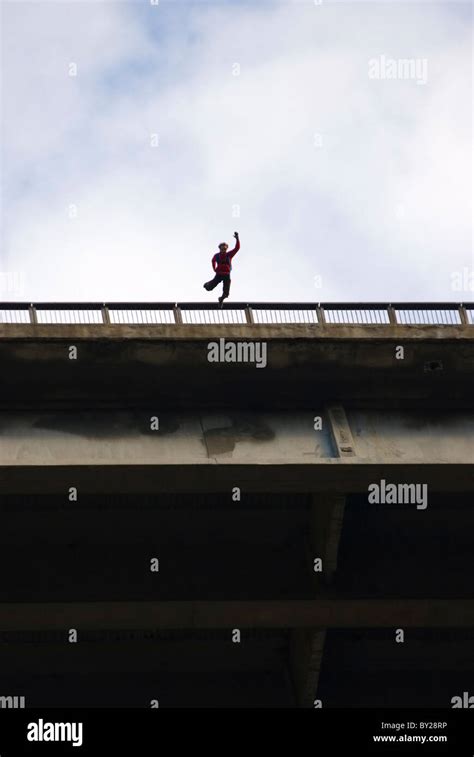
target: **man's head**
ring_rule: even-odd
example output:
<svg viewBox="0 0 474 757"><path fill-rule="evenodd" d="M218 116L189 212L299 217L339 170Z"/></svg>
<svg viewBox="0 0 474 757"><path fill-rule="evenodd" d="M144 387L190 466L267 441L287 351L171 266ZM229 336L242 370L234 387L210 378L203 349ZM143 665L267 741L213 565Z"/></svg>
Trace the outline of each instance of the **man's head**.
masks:
<svg viewBox="0 0 474 757"><path fill-rule="evenodd" d="M228 248L228 244L224 243L220 243L218 246L219 251L222 253L226 252Z"/></svg>

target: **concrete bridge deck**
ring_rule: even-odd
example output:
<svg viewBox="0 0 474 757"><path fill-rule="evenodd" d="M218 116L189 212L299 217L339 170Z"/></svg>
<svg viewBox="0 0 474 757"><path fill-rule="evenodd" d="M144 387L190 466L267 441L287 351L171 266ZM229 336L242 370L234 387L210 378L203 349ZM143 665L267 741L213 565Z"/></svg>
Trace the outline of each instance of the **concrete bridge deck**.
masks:
<svg viewBox="0 0 474 757"><path fill-rule="evenodd" d="M119 303L106 305L53 303L33 306L3 303L0 307L0 407L103 407L209 408L286 409L307 408L320 403L355 402L361 407L440 407L460 408L474 407L474 393L469 391L474 375L474 326L471 306L448 303L389 305L336 305L297 304L233 305L223 310L200 303L181 304ZM230 340L251 359L251 348L266 350L263 359L210 362L210 345L218 345L221 357ZM70 360L70 346L78 348L76 359Z"/></svg>
<svg viewBox="0 0 474 757"><path fill-rule="evenodd" d="M474 326L472 305L448 303L357 304L233 303L222 310L199 303L3 303L0 307L0 565L0 659L6 691L26 693L28 705L146 706L153 693L163 706L267 705L312 707L316 695L327 706L397 704L448 706L454 693L469 690L474 658L473 548L474 436ZM412 503L368 503L368 485L381 482L427 486L428 506L421 511ZM266 344L266 364L260 370L253 361L209 361L209 345L220 340ZM79 645L67 644L68 628L79 629ZM408 643L395 644L394 632L404 627ZM150 556L160 556L160 573L150 572ZM242 629L242 645L230 642L233 628ZM322 560L322 572L314 572L314 557ZM77 488L78 500L69 500L70 487Z"/></svg>

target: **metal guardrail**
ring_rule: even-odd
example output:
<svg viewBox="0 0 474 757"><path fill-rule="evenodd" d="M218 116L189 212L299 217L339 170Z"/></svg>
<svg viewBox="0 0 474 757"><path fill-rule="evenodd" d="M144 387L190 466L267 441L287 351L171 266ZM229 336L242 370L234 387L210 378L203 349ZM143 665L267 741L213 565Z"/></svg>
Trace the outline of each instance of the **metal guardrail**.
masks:
<svg viewBox="0 0 474 757"><path fill-rule="evenodd" d="M320 303L228 303L221 309L217 303L77 303L0 303L0 324L67 325L77 324L82 325L155 325L256 324L275 325L302 324L330 326L335 325L401 325L474 326L474 303Z"/></svg>

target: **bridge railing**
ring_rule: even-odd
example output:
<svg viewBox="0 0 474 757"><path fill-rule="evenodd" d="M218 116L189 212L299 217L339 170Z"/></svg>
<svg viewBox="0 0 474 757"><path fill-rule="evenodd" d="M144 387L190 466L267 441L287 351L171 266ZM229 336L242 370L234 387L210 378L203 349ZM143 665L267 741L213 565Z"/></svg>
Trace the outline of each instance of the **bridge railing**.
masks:
<svg viewBox="0 0 474 757"><path fill-rule="evenodd" d="M217 303L112 303L0 303L0 324L67 325L198 325L253 324L278 325L299 324L331 326L336 325L400 325L465 326L474 325L474 303L242 303L228 303L221 309Z"/></svg>

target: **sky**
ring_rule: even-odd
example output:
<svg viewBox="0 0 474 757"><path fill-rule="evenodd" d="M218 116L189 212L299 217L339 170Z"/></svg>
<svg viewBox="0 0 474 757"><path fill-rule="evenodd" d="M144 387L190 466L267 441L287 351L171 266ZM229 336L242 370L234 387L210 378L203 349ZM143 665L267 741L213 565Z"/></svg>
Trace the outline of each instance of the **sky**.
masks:
<svg viewBox="0 0 474 757"><path fill-rule="evenodd" d="M336 2L329 0L256 0L249 2L198 0L73 1L1 0L1 168L0 299L5 301L174 302L215 300L220 292L207 293L201 285L212 277L211 258L222 240L232 244L235 229L240 233L242 248L234 260L231 299L244 302L273 301L331 302L471 301L474 288L472 226L472 13L469 2Z"/></svg>

